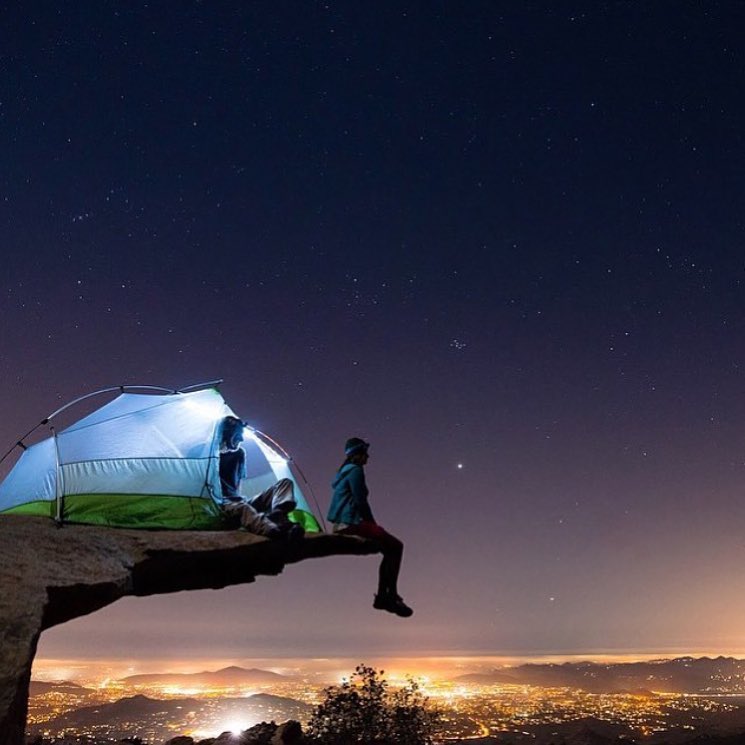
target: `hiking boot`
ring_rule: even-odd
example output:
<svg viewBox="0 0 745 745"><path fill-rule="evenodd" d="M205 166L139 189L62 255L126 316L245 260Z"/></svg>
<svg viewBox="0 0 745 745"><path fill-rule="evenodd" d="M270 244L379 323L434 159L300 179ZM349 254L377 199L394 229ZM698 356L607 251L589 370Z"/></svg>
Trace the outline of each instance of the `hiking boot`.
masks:
<svg viewBox="0 0 745 745"><path fill-rule="evenodd" d="M284 538L290 542L295 542L299 541L303 539L305 535L305 530L301 525L297 524L291 524L289 528L285 532Z"/></svg>
<svg viewBox="0 0 745 745"><path fill-rule="evenodd" d="M266 522L270 524L265 525L263 535L268 538L275 540L280 539L284 537L284 531L278 526L268 521Z"/></svg>
<svg viewBox="0 0 745 745"><path fill-rule="evenodd" d="M383 610L405 618L413 615L413 609L406 605L401 597L396 594L379 594L375 594L373 606L376 609Z"/></svg>

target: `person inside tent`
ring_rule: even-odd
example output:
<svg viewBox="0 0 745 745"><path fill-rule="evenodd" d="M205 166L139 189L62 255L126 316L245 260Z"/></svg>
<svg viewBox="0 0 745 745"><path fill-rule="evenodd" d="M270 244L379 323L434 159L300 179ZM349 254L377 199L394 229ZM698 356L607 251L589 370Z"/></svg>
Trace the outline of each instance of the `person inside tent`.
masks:
<svg viewBox="0 0 745 745"><path fill-rule="evenodd" d="M345 458L332 483L333 493L328 515L335 533L354 535L375 541L380 547L383 557L380 564L378 589L374 599L373 608L390 612L402 617L410 617L414 611L405 604L398 592L397 585L403 552L403 543L375 522L368 500L369 493L365 480L364 467L369 459L369 444L356 436L347 440L345 447Z"/></svg>
<svg viewBox="0 0 745 745"><path fill-rule="evenodd" d="M231 523L239 523L240 527L258 535L274 538L284 538L297 539L303 536L304 528L290 521L288 516L296 507L293 482L288 478L283 478L264 491L250 498L240 494L240 483L246 476L246 454L241 444L243 439L245 423L236 417L228 416L223 419L219 428L219 472L223 499L222 506L223 512Z"/></svg>

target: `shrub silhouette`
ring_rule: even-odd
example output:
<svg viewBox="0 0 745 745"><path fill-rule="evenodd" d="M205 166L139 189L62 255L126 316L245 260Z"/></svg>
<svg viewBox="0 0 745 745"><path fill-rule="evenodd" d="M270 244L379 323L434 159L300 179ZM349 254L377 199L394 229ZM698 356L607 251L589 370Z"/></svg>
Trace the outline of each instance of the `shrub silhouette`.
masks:
<svg viewBox="0 0 745 745"><path fill-rule="evenodd" d="M382 671L363 665L358 665L350 679L344 681L338 686L326 688L324 692L325 698L314 712L308 726L308 738L312 741L326 745L385 745L389 743L400 745L430 745L433 741L434 728L440 715L431 707L416 681L410 679L404 688L391 691Z"/></svg>

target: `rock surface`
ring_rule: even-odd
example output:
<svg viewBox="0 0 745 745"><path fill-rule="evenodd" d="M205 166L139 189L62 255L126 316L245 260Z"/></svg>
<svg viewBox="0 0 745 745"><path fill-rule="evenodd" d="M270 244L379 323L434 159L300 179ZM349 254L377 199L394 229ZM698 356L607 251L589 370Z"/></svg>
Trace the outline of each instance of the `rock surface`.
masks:
<svg viewBox="0 0 745 745"><path fill-rule="evenodd" d="M349 536L312 534L297 542L272 541L241 531L142 531L78 525L58 526L47 518L20 516L0 516L0 745L21 745L24 739L31 669L41 631L94 611L128 595L140 596L196 589L217 588L254 581L257 575L278 575L286 565L309 558L345 554L367 555L378 551L373 543Z"/></svg>

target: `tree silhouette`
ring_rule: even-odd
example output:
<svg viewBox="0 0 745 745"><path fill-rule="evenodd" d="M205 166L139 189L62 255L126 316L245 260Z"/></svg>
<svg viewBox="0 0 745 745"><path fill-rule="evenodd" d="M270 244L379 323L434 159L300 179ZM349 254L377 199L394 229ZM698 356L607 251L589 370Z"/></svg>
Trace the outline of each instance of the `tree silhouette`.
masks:
<svg viewBox="0 0 745 745"><path fill-rule="evenodd" d="M358 665L350 679L343 681L340 685L326 688L324 692L325 698L314 712L308 726L308 739L324 745L385 745L389 743L400 745L430 745L439 715L429 704L416 681L410 679L404 688L391 691L382 671L363 665Z"/></svg>

